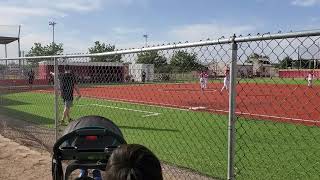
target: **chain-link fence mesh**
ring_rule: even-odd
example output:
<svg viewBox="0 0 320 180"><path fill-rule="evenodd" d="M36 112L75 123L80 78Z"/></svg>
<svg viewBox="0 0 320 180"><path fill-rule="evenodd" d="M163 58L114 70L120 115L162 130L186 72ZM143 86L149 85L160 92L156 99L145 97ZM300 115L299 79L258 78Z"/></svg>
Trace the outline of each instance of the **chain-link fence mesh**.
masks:
<svg viewBox="0 0 320 180"><path fill-rule="evenodd" d="M58 120L64 119L65 123L86 115L100 115L111 119L119 126L128 142L142 144L148 147L162 160L165 177L169 179L226 179L228 170L228 132L229 90L231 62L231 42L237 43L236 98L231 100L236 102L235 113L237 118L236 129L235 163L233 166L236 179L319 179L319 117L320 113L318 77L319 41L320 33L306 32L281 35L270 35L201 42L154 47L140 50L126 50L102 54L58 56L56 58L58 74L54 71L55 65L53 57L25 59L2 60L0 81L2 86L0 104L2 128L1 134L10 134L7 132L26 132L23 139L32 138L34 142L50 149L54 140L54 87L59 87ZM66 106L71 107L70 118L64 110ZM58 129L60 133L64 126L59 124ZM58 83L54 84L54 77L58 78ZM79 95L76 91L79 86Z"/></svg>
<svg viewBox="0 0 320 180"><path fill-rule="evenodd" d="M39 96L35 92L51 89L53 85L48 85L44 78L39 73L39 68L38 64L33 64L26 60L6 60L0 62L0 111L1 117L0 132L2 135L15 140L22 144L51 151L55 138L53 137L54 133L54 127L53 125L54 121L52 113L54 109L52 106L54 103L52 95L43 95ZM38 98L34 98L35 95Z"/></svg>
<svg viewBox="0 0 320 180"><path fill-rule="evenodd" d="M319 163L319 144L319 128L320 106L319 86L318 61L320 57L319 44L319 36L307 36L305 37L299 37L279 39L273 39L260 41L239 43L238 58L238 70L240 70L240 75L238 79L237 92L237 113L239 117L237 124L237 148L236 159L237 177L244 179L260 179L261 176L265 179L319 179L320 170ZM253 64L252 78L249 79L245 76L248 63ZM280 68L276 72L274 68ZM308 85L308 80L312 83Z"/></svg>

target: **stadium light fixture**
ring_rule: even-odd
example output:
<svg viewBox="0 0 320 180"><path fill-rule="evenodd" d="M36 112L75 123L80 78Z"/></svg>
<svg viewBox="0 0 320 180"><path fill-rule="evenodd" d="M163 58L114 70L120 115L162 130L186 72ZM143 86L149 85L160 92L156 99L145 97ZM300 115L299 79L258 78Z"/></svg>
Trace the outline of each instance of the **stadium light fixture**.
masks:
<svg viewBox="0 0 320 180"><path fill-rule="evenodd" d="M55 39L54 40L55 36L54 37L55 30L55 26L57 23L53 21L50 21L49 24L50 27L51 25L53 29L52 33L53 32L52 42L54 45Z"/></svg>
<svg viewBox="0 0 320 180"><path fill-rule="evenodd" d="M147 47L148 43L148 39L149 35L148 34L144 34L143 36L145 39L145 47Z"/></svg>

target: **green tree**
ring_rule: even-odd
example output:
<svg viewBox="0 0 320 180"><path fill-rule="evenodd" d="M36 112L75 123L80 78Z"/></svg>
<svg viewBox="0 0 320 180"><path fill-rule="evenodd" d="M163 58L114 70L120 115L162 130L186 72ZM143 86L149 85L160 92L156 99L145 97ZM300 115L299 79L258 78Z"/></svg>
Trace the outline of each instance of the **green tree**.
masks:
<svg viewBox="0 0 320 180"><path fill-rule="evenodd" d="M26 55L27 57L38 56L48 56L62 54L63 52L63 44L61 43L59 44L51 43L48 45L44 46L43 47L41 43L34 43L34 45L29 51ZM37 64L40 61L42 61L42 59L30 59L29 62L33 65Z"/></svg>
<svg viewBox="0 0 320 180"><path fill-rule="evenodd" d="M315 61L312 59L299 59L297 60L293 60L292 63L292 68L299 69L310 69L317 68L319 67L317 63L315 68L315 63L314 65Z"/></svg>
<svg viewBox="0 0 320 180"><path fill-rule="evenodd" d="M314 60L312 59L301 59L302 68L305 69L313 69L314 67Z"/></svg>
<svg viewBox="0 0 320 180"><path fill-rule="evenodd" d="M170 67L167 62L167 59L163 56L159 55L158 51L150 51L148 52L140 53L136 56L138 56L136 63L147 64L154 64L155 68L155 72L158 73L166 73L170 71Z"/></svg>
<svg viewBox="0 0 320 180"><path fill-rule="evenodd" d="M2 70L6 69L6 66L2 64L0 64L0 70Z"/></svg>
<svg viewBox="0 0 320 180"><path fill-rule="evenodd" d="M199 70L205 67L198 62L197 61L197 54L195 53L189 53L185 51L177 51L173 56L170 63L173 70L173 71L180 72L188 72L196 70Z"/></svg>
<svg viewBox="0 0 320 180"><path fill-rule="evenodd" d="M93 47L91 47L88 49L90 54L97 53L110 52L115 51L115 45L113 45L102 43L101 45L100 41L96 41ZM91 58L91 62L121 62L121 55L112 55L108 56L94 57Z"/></svg>
<svg viewBox="0 0 320 180"><path fill-rule="evenodd" d="M63 53L63 45L62 43L58 44L52 43L48 45L44 46L43 47L41 43L34 43L34 45L27 54L26 56L44 56L57 55Z"/></svg>
<svg viewBox="0 0 320 180"><path fill-rule="evenodd" d="M282 60L281 60L279 64L280 64L280 68L283 69L289 69L287 68L292 67L293 63L293 59L288 56L286 57Z"/></svg>

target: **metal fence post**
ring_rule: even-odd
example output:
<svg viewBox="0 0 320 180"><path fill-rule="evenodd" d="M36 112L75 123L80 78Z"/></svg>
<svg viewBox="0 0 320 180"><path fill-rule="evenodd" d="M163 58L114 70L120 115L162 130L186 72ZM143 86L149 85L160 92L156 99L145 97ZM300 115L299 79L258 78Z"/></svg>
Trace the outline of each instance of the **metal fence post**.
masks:
<svg viewBox="0 0 320 180"><path fill-rule="evenodd" d="M55 95L54 100L54 110L55 116L54 114L55 126L55 138L57 141L58 137L58 126L59 114L58 110L59 111L58 107L59 89L59 82L58 77L59 73L58 66L58 62L57 58L53 58L54 62L54 97Z"/></svg>
<svg viewBox="0 0 320 180"><path fill-rule="evenodd" d="M235 143L236 133L236 129L235 125L236 121L235 111L236 107L236 86L237 66L237 51L238 49L237 44L235 41L236 36L234 34L232 42L232 60L230 70L230 79L229 100L229 113L228 134L228 180L234 180L235 178L235 147L236 141Z"/></svg>

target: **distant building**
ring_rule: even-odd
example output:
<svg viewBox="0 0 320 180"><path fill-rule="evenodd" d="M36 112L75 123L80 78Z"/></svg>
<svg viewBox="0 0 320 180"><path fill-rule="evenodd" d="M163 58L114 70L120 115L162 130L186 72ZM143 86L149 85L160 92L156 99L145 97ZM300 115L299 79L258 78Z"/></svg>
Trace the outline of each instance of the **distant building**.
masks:
<svg viewBox="0 0 320 180"><path fill-rule="evenodd" d="M60 73L64 71L65 66L70 66L70 68L78 77L80 82L87 83L102 83L119 82L123 82L131 80L138 81L138 82L142 81L142 72L144 71L146 74L146 81L153 81L154 73L154 64L132 64L117 62L60 62L58 68ZM39 63L39 78L47 80L49 82L52 78L49 72L54 72L54 66L53 61L43 61Z"/></svg>
<svg viewBox="0 0 320 180"><path fill-rule="evenodd" d="M272 66L270 62L268 57L249 57L248 62L251 62L253 67L252 66L252 70L253 76L262 77L269 77L271 76L270 72L273 67Z"/></svg>
<svg viewBox="0 0 320 180"><path fill-rule="evenodd" d="M153 81L154 79L154 65L152 64L129 64L129 74L133 80L138 82L142 82L142 75L144 71L146 75L145 77L147 78L144 80L149 81Z"/></svg>
<svg viewBox="0 0 320 180"><path fill-rule="evenodd" d="M246 78L249 77L272 77L277 76L278 73L276 68L271 64L269 58L265 56L252 55L254 56L249 56L248 60L244 63L240 62L237 63L237 76ZM230 68L230 61L226 62L222 61L218 61L217 63L212 63L207 65L209 71L213 73L217 76L224 76L224 74L225 70Z"/></svg>
<svg viewBox="0 0 320 180"><path fill-rule="evenodd" d="M253 67L252 63L238 63L237 66L237 73L238 71L237 77L247 78L252 77L253 77Z"/></svg>
<svg viewBox="0 0 320 180"><path fill-rule="evenodd" d="M209 76L210 77L214 77L218 76L217 71L219 69L218 66L218 62L217 64L215 60L211 60L210 63L204 64L205 67L207 67L207 72ZM196 77L198 77L198 73L197 72Z"/></svg>
<svg viewBox="0 0 320 180"><path fill-rule="evenodd" d="M65 65L66 66L70 66L70 68L78 77L80 82L87 83L100 83L119 82L123 82L124 78L124 68L123 63L113 62L60 62L58 68L60 73L64 72ZM53 61L41 61L43 62L39 62L39 78L47 80L49 82L52 78L50 74L50 72L54 72L54 65Z"/></svg>

